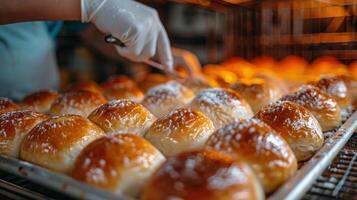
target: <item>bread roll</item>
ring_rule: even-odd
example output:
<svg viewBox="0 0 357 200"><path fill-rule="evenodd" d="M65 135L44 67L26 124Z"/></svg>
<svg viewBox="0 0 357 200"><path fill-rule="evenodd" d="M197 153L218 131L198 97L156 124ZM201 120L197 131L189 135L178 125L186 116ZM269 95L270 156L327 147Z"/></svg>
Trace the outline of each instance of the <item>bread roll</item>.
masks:
<svg viewBox="0 0 357 200"><path fill-rule="evenodd" d="M188 77L184 79L183 85L190 89L191 90L195 93L197 93L201 91L202 90L207 89L212 87L209 82L204 79L206 78L196 76L194 77Z"/></svg>
<svg viewBox="0 0 357 200"><path fill-rule="evenodd" d="M145 78L141 81L138 83L139 87L142 91L146 92L151 88L160 84L166 83L166 82L170 81L170 77L166 76L162 74L154 73L149 73L151 74L147 74Z"/></svg>
<svg viewBox="0 0 357 200"><path fill-rule="evenodd" d="M126 76L117 76L110 78L108 81L103 84L102 83L103 90L104 88L103 94L108 100L129 99L134 101L139 102L143 99L144 95L135 82Z"/></svg>
<svg viewBox="0 0 357 200"><path fill-rule="evenodd" d="M59 95L56 91L45 90L43 91L39 91L31 94L25 97L21 103L22 108L27 109L29 109L37 112L46 113L49 111L51 106L55 100Z"/></svg>
<svg viewBox="0 0 357 200"><path fill-rule="evenodd" d="M0 97L0 114L6 113L7 112L14 111L19 109L19 106L10 99L5 97Z"/></svg>
<svg viewBox="0 0 357 200"><path fill-rule="evenodd" d="M325 77L321 77L319 81L317 81L314 85L316 86L327 93L337 101L339 105L342 109L347 108L350 104L350 98L348 92L347 87L343 80L337 76L323 76Z"/></svg>
<svg viewBox="0 0 357 200"><path fill-rule="evenodd" d="M281 136L285 139L294 153L298 161L303 161L308 159L313 156L316 151L321 148L324 142L324 139L321 128L318 122L314 116L305 108L297 104L287 101L278 101L265 107L256 114L255 117L261 120L273 128Z"/></svg>
<svg viewBox="0 0 357 200"><path fill-rule="evenodd" d="M353 101L357 99L357 79L356 79L351 76L344 75L341 75L337 77L340 78L345 84L347 88L349 96L350 96L352 102Z"/></svg>
<svg viewBox="0 0 357 200"><path fill-rule="evenodd" d="M19 156L20 146L24 138L33 127L37 124L48 118L44 115L33 111L25 110L27 111L15 111L4 113L0 115L0 154L1 154L17 158Z"/></svg>
<svg viewBox="0 0 357 200"><path fill-rule="evenodd" d="M341 124L341 111L339 106L337 102L325 92L314 86L307 85L301 87L298 91L288 95L284 96L281 100L291 101L292 102L300 105L304 107L310 111L315 117L318 121L321 126L322 131L327 131L331 130L335 128Z"/></svg>
<svg viewBox="0 0 357 200"><path fill-rule="evenodd" d="M252 79L242 79L237 83L231 86L231 89L235 91L236 92L248 102L252 109L254 113L261 109L263 106L267 105L272 102L273 102L282 96L282 94L280 90L275 87L271 86L272 85L263 79L258 78L254 78Z"/></svg>
<svg viewBox="0 0 357 200"><path fill-rule="evenodd" d="M155 172L146 185L144 191L142 198L144 200L160 200L171 199L194 200L257 200L264 199L264 194L259 182L248 165L240 161L233 162L232 158L211 150L198 150L200 151L186 152L170 158Z"/></svg>
<svg viewBox="0 0 357 200"><path fill-rule="evenodd" d="M191 109L195 109L200 111L211 119L216 129L220 128L226 125L239 119L247 119L252 117L253 113L248 103L235 92L228 89L215 88L203 90L193 99L190 105Z"/></svg>
<svg viewBox="0 0 357 200"><path fill-rule="evenodd" d="M235 159L244 161L250 165L259 179L260 179L264 187L266 193L269 193L273 191L293 175L297 168L297 163L296 158L286 141L267 125L261 121L256 119L250 119L248 120L241 120L228 125L214 132L206 142L207 146L213 149L230 155Z"/></svg>
<svg viewBox="0 0 357 200"><path fill-rule="evenodd" d="M85 118L75 115L64 115L53 117L40 123L31 130L26 136L21 146L20 154L20 158L27 161L58 172L65 173L69 173L72 169L76 157L85 146L94 140L104 135L104 132L98 127Z"/></svg>
<svg viewBox="0 0 357 200"><path fill-rule="evenodd" d="M121 134L119 135L103 137L94 141L84 148L76 160L72 175L75 179L100 188L118 195L122 195L134 197L138 197L143 188L144 184L161 163L165 161L164 157L157 149L144 139L135 135L129 134Z"/></svg>
<svg viewBox="0 0 357 200"><path fill-rule="evenodd" d="M158 85L152 88L146 93L142 103L149 111L159 118L164 116L173 110L183 107L191 101L194 96L193 92L189 89L179 83L175 81L171 81L164 84Z"/></svg>
<svg viewBox="0 0 357 200"><path fill-rule="evenodd" d="M192 110L185 108L181 108L170 113L166 116L154 122L152 126L149 129L145 137L147 139L162 152L167 156L171 156L181 152L197 148L202 147L208 138L214 130L214 126L210 119L203 115L201 112Z"/></svg>
<svg viewBox="0 0 357 200"><path fill-rule="evenodd" d="M101 88L96 82L92 81L87 81L85 82L80 82L75 84L70 87L69 91L87 91L99 94L103 93Z"/></svg>
<svg viewBox="0 0 357 200"><path fill-rule="evenodd" d="M103 105L96 109L90 114L88 118L93 122L103 129L107 134L128 133L133 133L142 136L152 124L156 118L142 105L130 100L113 100L108 103Z"/></svg>
<svg viewBox="0 0 357 200"><path fill-rule="evenodd" d="M90 92L88 91L72 91L61 94L56 100L55 100L50 109L49 114L53 115L74 114L79 115L86 117L96 108L107 102L103 96L99 94Z"/></svg>

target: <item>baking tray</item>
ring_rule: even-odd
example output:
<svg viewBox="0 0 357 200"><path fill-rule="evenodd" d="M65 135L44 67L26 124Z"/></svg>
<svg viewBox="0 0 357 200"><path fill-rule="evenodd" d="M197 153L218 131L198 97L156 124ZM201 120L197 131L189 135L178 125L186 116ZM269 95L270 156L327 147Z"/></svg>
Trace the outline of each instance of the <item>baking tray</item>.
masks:
<svg viewBox="0 0 357 200"><path fill-rule="evenodd" d="M334 158L343 147L352 135L357 126L357 110L347 119L343 125L339 127L337 131L332 134L325 142L324 146L308 161L288 180L276 191L267 198L270 200L274 200L287 199L292 200L297 199L301 199L318 177L328 166L332 162ZM31 164L27 162L4 156L0 156L0 169L4 171L24 178L44 186L78 199L104 199L129 200L132 198L124 197L119 197L104 191L82 183L71 178L65 175L50 171L41 167Z"/></svg>

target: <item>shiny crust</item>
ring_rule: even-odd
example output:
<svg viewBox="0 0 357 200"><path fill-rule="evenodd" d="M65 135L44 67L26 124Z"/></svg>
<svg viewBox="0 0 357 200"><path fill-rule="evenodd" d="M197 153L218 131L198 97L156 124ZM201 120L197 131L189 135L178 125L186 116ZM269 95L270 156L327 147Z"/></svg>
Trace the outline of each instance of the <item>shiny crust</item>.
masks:
<svg viewBox="0 0 357 200"><path fill-rule="evenodd" d="M235 162L229 157L212 150L200 150L196 151L183 153L170 158L156 171L149 181L145 188L142 199L147 200L185 199L190 200L257 200L264 199L264 195L261 186L249 167L244 162Z"/></svg>
<svg viewBox="0 0 357 200"><path fill-rule="evenodd" d="M236 92L248 102L252 109L254 113L261 109L262 107L271 103L278 99L280 96L281 98L281 92L275 87L271 87L271 84L267 83L268 82L263 79L256 78L252 79L245 79L241 80L237 83L231 86L231 89L235 91Z"/></svg>
<svg viewBox="0 0 357 200"><path fill-rule="evenodd" d="M157 149L144 139L135 135L127 134L120 134L122 135L106 136L94 141L83 149L75 162L75 166L72 172L72 177L86 183L103 189L118 195L125 195L133 197L137 197L146 181L161 163L165 161L164 157Z"/></svg>
<svg viewBox="0 0 357 200"><path fill-rule="evenodd" d="M252 117L253 113L248 103L235 92L233 90L217 88L207 89L201 91L192 101L190 105L190 108L201 111L204 114L211 119L216 129L220 128L230 123L240 119L247 119Z"/></svg>
<svg viewBox="0 0 357 200"><path fill-rule="evenodd" d="M294 153L298 161L306 160L313 156L316 151L321 148L324 142L323 134L320 126L318 122L311 112L305 108L297 104L293 103L289 101L278 101L265 107L256 114L255 117L261 120L270 126L287 141Z"/></svg>
<svg viewBox="0 0 357 200"><path fill-rule="evenodd" d="M71 86L72 87L68 90L70 91L87 91L99 94L103 93L102 92L102 90L100 86L95 82L91 81L85 81L87 82L83 82L77 83Z"/></svg>
<svg viewBox="0 0 357 200"><path fill-rule="evenodd" d="M0 114L6 113L7 112L14 111L19 109L19 106L10 99L9 98L1 97L0 98Z"/></svg>
<svg viewBox="0 0 357 200"><path fill-rule="evenodd" d="M54 117L40 123L31 130L26 136L21 146L20 157L22 159L55 171L65 173L69 173L79 152L88 144L92 141L104 135L102 130L87 119L76 115L65 115Z"/></svg>
<svg viewBox="0 0 357 200"><path fill-rule="evenodd" d="M114 76L110 78L104 83L102 85L103 91L103 95L109 100L125 99L129 99L134 101L139 102L143 99L144 95L137 85L133 80L126 76L122 75L118 76Z"/></svg>
<svg viewBox="0 0 357 200"><path fill-rule="evenodd" d="M186 108L182 108L174 111L170 113L166 116L154 122L154 123L149 129L145 137L147 139L162 152L167 156L171 156L181 152L197 148L202 147L208 138L214 130L214 126L210 119L203 115L201 112L192 110Z"/></svg>
<svg viewBox="0 0 357 200"><path fill-rule="evenodd" d="M92 111L103 104L107 102L103 96L99 94L90 92L88 91L72 91L61 94L52 105L49 114L53 115L74 114L84 116L82 117L87 117Z"/></svg>
<svg viewBox="0 0 357 200"><path fill-rule="evenodd" d="M334 99L325 92L314 86L310 85L300 87L298 91L289 95L284 96L281 100L290 101L294 103L298 104L304 107L310 111L315 117L318 121L321 126L322 131L326 131L331 130L335 128L341 124L341 110L338 104L335 99Z"/></svg>
<svg viewBox="0 0 357 200"><path fill-rule="evenodd" d="M111 134L122 133L133 133L142 136L152 124L156 118L142 105L130 100L113 100L108 103L103 105L96 109L90 114L88 118L93 122L103 129L107 133Z"/></svg>
<svg viewBox="0 0 357 200"><path fill-rule="evenodd" d="M343 75L341 75L337 77L344 81L345 84L347 88L348 92L349 95L352 101L357 100L357 80L351 76Z"/></svg>
<svg viewBox="0 0 357 200"><path fill-rule="evenodd" d="M314 85L316 86L327 93L337 101L339 105L342 109L347 107L351 104L350 99L346 85L342 79L336 76L324 76L326 77L321 77L319 81L317 81Z"/></svg>
<svg viewBox="0 0 357 200"><path fill-rule="evenodd" d="M244 161L250 165L259 179L260 179L264 187L266 193L270 193L283 183L290 177L293 175L297 168L297 162L294 154L285 140L266 124L257 119L251 119L247 120L241 120L228 125L214 132L210 137L206 143L208 147L209 147L227 154L238 160Z"/></svg>
<svg viewBox="0 0 357 200"><path fill-rule="evenodd" d="M191 101L194 96L193 92L189 89L179 83L175 81L171 81L164 84L158 85L152 88L146 93L142 103L149 111L159 118L164 116L169 113L169 112L178 108L184 107L185 105Z"/></svg>
<svg viewBox="0 0 357 200"><path fill-rule="evenodd" d="M31 94L25 97L21 103L22 108L25 109L29 109L38 112L44 113L48 113L49 110L51 106L55 100L59 95L56 91L45 90L43 91L39 91Z"/></svg>
<svg viewBox="0 0 357 200"><path fill-rule="evenodd" d="M20 145L24 138L33 127L37 124L47 119L47 116L43 115L43 114L27 110L25 111L15 111L4 113L0 115L0 153L5 155L10 156L17 158L19 155L19 151Z"/></svg>

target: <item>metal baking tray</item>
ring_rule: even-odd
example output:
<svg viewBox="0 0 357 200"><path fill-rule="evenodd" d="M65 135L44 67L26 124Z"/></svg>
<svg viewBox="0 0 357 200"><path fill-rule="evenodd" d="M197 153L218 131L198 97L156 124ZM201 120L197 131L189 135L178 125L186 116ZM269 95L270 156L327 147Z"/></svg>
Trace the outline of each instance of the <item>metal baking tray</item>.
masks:
<svg viewBox="0 0 357 200"><path fill-rule="evenodd" d="M288 180L276 191L267 198L270 200L276 200L287 199L292 200L297 199L301 199L315 181L323 172L333 160L334 158L343 147L352 135L357 126L357 111L355 111L342 126L337 129L325 142L324 146L308 161ZM119 197L104 191L82 183L62 174L56 173L30 163L12 158L0 155L0 169L4 171L24 178L44 186L78 199L94 199L98 200L105 199L127 200L132 199L127 197Z"/></svg>

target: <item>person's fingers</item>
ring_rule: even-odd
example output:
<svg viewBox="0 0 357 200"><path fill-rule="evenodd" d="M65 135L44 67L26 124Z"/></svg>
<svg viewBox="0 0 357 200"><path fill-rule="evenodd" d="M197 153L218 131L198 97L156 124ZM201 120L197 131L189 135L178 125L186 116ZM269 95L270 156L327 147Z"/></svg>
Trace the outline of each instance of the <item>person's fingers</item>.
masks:
<svg viewBox="0 0 357 200"><path fill-rule="evenodd" d="M137 59L139 60L137 61L145 61L155 56L156 51L157 47L158 34L156 30L152 30L154 31L150 31L149 36L148 34L146 44L145 46L140 54Z"/></svg>
<svg viewBox="0 0 357 200"><path fill-rule="evenodd" d="M162 26L162 24L160 27L161 29L159 33L157 44L157 53L159 60L160 63L168 68L167 70L172 71L173 69L173 57L172 55L170 43L166 32Z"/></svg>

